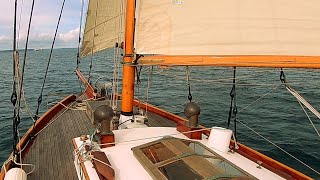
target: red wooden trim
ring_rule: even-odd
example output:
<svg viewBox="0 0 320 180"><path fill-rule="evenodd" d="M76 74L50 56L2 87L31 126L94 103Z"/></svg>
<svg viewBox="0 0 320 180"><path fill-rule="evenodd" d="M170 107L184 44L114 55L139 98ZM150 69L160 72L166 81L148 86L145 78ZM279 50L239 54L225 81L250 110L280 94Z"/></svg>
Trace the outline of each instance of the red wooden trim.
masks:
<svg viewBox="0 0 320 180"><path fill-rule="evenodd" d="M86 88L84 93L85 93L88 98L94 98L94 88L92 87L84 76L79 69L76 69L76 74L79 78L85 87Z"/></svg>
<svg viewBox="0 0 320 180"><path fill-rule="evenodd" d="M85 178L86 180L90 180L89 176L87 172L83 162L82 162L82 158L78 156L78 159L81 163L80 164L82 169L84 173ZM78 147L74 139L72 139L72 142L74 149L77 149Z"/></svg>
<svg viewBox="0 0 320 180"><path fill-rule="evenodd" d="M23 159L31 146L33 141L28 143L30 136L37 133L47 125L53 117L72 102L75 101L76 97L75 95L70 95L62 100L54 106L51 108L44 114L39 118L35 124L36 125L29 128L29 129L22 138L19 142L16 147L19 151L20 148L19 147L23 148L21 147L27 146L23 152L22 150L22 159ZM5 170L1 169L0 178L0 180L3 180L5 175L4 171ZM11 162L10 162L5 165L7 170L11 168L10 165Z"/></svg>

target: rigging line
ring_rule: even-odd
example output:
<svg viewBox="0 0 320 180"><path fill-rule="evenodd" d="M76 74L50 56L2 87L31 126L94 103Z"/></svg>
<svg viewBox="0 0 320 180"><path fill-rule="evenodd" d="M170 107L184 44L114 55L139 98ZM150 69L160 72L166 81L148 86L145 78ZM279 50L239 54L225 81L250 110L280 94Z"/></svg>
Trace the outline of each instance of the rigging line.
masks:
<svg viewBox="0 0 320 180"><path fill-rule="evenodd" d="M201 82L213 83L217 84L216 83L228 85L233 84L231 83L223 82L221 81L226 81L231 79L232 80L233 78L214 79L202 79L192 78L192 81ZM248 83L242 84L238 82L237 81L237 86L271 86L278 85L278 83L268 84L270 83L258 83L260 84ZM166 76L180 80L184 79L186 78L181 76L183 75L172 75L168 73L160 72L155 72L154 74L160 75L162 76ZM302 81L291 81L290 84L298 84L303 83ZM239 80L240 78L249 77L251 77L248 75L246 76L239 76L235 79Z"/></svg>
<svg viewBox="0 0 320 180"><path fill-rule="evenodd" d="M19 46L20 37L20 33L21 27L20 29L21 25L22 13L23 8L24 0L20 1L22 2L21 5L20 11L19 24L17 37L17 41L16 43L17 49L19 49L18 45Z"/></svg>
<svg viewBox="0 0 320 180"><path fill-rule="evenodd" d="M174 133L163 135L149 137L145 138L141 138L129 140L126 140L118 142L114 142L108 143L98 144L99 146L108 145L115 145L129 143L138 141L151 140L149 139L161 138L169 136L174 136L183 134L187 134L195 132L199 132L207 130L211 130L213 128L209 127L211 128L205 128L194 130L182 132Z"/></svg>
<svg viewBox="0 0 320 180"><path fill-rule="evenodd" d="M281 85L282 84L278 84L278 85L274 87L269 91L261 96L257 99L248 105L244 107L240 110L237 112L239 113L245 110L249 107L251 106L266 96L272 92L278 89Z"/></svg>
<svg viewBox="0 0 320 180"><path fill-rule="evenodd" d="M32 19L34 7L35 0L32 1L32 2L30 14L28 26L26 41L25 43L24 56L22 68L21 77L18 92L19 93L18 98L17 113L15 119L15 121L16 125L15 130L17 130L17 128L20 122L20 113L21 99L24 76L25 67L27 55L28 44L30 32ZM16 46L16 42L14 40L14 46ZM16 149L14 146L14 150L16 153ZM15 17L16 15L16 8L15 10ZM16 137L15 136L15 141L17 141Z"/></svg>
<svg viewBox="0 0 320 180"><path fill-rule="evenodd" d="M307 101L296 91L291 87L288 84L284 73L281 67L280 75L280 79L282 83L283 84L284 84L287 90L300 102L306 107L316 116L320 119L320 113Z"/></svg>
<svg viewBox="0 0 320 180"><path fill-rule="evenodd" d="M118 42L116 42L114 48L114 65L113 63L114 68L113 72L112 85L112 91L113 91L111 95L112 101L110 101L110 105L113 109L115 111L117 107L116 105L115 107L115 101L116 97L115 92L116 94L115 89L116 87L115 86L117 73L116 67L117 65L116 66L118 55Z"/></svg>
<svg viewBox="0 0 320 180"><path fill-rule="evenodd" d="M190 82L190 71L189 66L186 66L186 75L188 90L188 96L187 97L190 102L192 101L191 87Z"/></svg>
<svg viewBox="0 0 320 180"><path fill-rule="evenodd" d="M82 24L83 15L84 7L84 0L81 0L81 9L80 20L79 29L78 44L77 59L77 68L79 68L80 60L81 60L80 55L80 48L81 40Z"/></svg>
<svg viewBox="0 0 320 180"><path fill-rule="evenodd" d="M149 93L151 85L153 70L153 66L151 66L150 68L149 66L149 71L148 82L146 96L145 95L146 101L143 102L149 103ZM146 106L145 111L146 109L146 114L145 112L146 116L148 111L148 106Z"/></svg>
<svg viewBox="0 0 320 180"><path fill-rule="evenodd" d="M50 63L53 51L53 49L55 42L58 30L60 24L61 16L62 18L62 13L64 8L65 0L63 0L63 1L60 12L58 20L56 27L54 36L50 51L49 57L46 68L45 75L44 77L42 86L40 94L38 98L38 102L36 112L34 119L38 119L39 110L40 108L40 104L42 103L42 99L43 93L44 88L47 76Z"/></svg>
<svg viewBox="0 0 320 180"><path fill-rule="evenodd" d="M17 0L15 0L14 20L14 25L13 30L14 28L13 37L14 35L13 40L14 40L13 45L13 80L12 89L11 102L14 108L13 112L14 114L12 121L13 129L12 128L13 138L13 149L16 154L16 146L15 148L17 137L16 139L17 129L16 117L17 111L16 104L17 98L16 85L17 87L16 80L16 61L17 57L16 48L16 23L17 5Z"/></svg>
<svg viewBox="0 0 320 180"><path fill-rule="evenodd" d="M76 70L75 70L67 76L64 80L60 81L60 82L57 86L53 86L56 88L53 88L47 93L46 99L47 105L48 107L49 97L49 95L50 97L52 93L51 93L54 89L55 91L57 87L59 87L64 81L65 83L67 79L70 79L68 78L76 72Z"/></svg>
<svg viewBox="0 0 320 180"><path fill-rule="evenodd" d="M234 66L234 71L232 81L232 88L230 92L230 106L228 116L227 125L227 129L229 128L233 112L233 109L235 105L235 71L236 71Z"/></svg>
<svg viewBox="0 0 320 180"><path fill-rule="evenodd" d="M22 97L24 101L25 107L24 111L28 113L29 113L30 116L33 121L36 121L33 119L34 113L32 112L27 99L25 93L23 86L22 88ZM16 54L15 65L16 65L15 68L16 75L15 78L18 79L17 85L20 86L20 78L21 74L20 76L19 63L19 55L18 50Z"/></svg>
<svg viewBox="0 0 320 180"><path fill-rule="evenodd" d="M91 83L91 78L93 62L93 54L94 48L93 50L95 43L96 30L97 18L98 14L97 10L98 11L99 4L98 2L100 1L96 1L95 19L93 33L92 43L91 52L91 59L89 69L88 81L90 85Z"/></svg>
<svg viewBox="0 0 320 180"><path fill-rule="evenodd" d="M283 152L299 162L311 170L320 175L320 171L319 173L318 171L314 169L310 166L305 163L291 154L279 146L274 143L270 140L265 137L253 129L248 126L238 119L237 118L237 122L238 122L256 134L274 146Z"/></svg>
<svg viewBox="0 0 320 180"><path fill-rule="evenodd" d="M300 94L287 84L285 84L287 90L296 98L298 102L300 102L311 111L314 115L320 119L320 113L309 103L307 103L309 102L305 100Z"/></svg>
<svg viewBox="0 0 320 180"><path fill-rule="evenodd" d="M314 124L306 111L304 107L303 107L301 102L299 101L298 100L299 104L303 110L310 122L315 131L318 135L320 138L320 136L319 132Z"/></svg>

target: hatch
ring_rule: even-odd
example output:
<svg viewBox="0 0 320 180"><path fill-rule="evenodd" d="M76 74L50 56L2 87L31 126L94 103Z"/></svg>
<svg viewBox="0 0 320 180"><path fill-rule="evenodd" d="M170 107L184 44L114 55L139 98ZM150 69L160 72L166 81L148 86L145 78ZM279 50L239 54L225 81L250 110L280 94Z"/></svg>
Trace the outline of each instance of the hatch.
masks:
<svg viewBox="0 0 320 180"><path fill-rule="evenodd" d="M169 180L174 179L192 180L209 179L257 179L244 171L221 156L211 150L199 142L175 138L173 137L164 137L164 138L132 148L133 153L136 158L153 179Z"/></svg>

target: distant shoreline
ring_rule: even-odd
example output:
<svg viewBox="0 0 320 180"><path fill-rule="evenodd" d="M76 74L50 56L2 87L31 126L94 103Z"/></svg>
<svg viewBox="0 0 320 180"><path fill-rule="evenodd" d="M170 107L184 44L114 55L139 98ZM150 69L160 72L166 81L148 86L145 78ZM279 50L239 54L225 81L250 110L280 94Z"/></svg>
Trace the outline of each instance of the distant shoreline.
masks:
<svg viewBox="0 0 320 180"><path fill-rule="evenodd" d="M31 48L26 50L31 51L29 50L33 51L44 50L49 50L49 48ZM0 52L10 52L14 51L11 49L9 50L0 50ZM56 49L74 49L77 47L72 47L70 48L53 48ZM24 51L24 49L20 49L17 51Z"/></svg>

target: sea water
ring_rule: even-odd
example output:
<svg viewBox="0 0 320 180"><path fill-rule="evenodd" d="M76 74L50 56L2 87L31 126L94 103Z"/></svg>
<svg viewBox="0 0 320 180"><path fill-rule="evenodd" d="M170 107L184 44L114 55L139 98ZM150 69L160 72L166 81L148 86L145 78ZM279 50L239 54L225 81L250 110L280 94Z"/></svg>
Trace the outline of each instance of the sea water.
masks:
<svg viewBox="0 0 320 180"><path fill-rule="evenodd" d="M237 119L316 170L320 172L320 138L316 133L300 105L281 83L279 69L236 68L236 91ZM230 105L230 91L232 87L233 68L201 67L190 67L188 73L185 67L157 68L142 67L140 74L140 83L135 89L137 98L155 105L182 116L185 104L189 102L188 97L188 90L187 73L189 77L193 101L197 102L201 108L200 123L208 127L217 126L226 127ZM43 99L40 109L40 115L64 97L72 93L77 94L82 90L75 74L77 49L54 49L43 93ZM24 79L24 88L26 103L22 100L21 121L19 128L21 137L34 122L30 117L36 110L38 97L39 97L50 50L42 50L38 51L28 50L26 61ZM12 130L13 108L10 99L12 92L12 51L1 51L0 56L0 96L1 100L0 107L0 164L5 161L12 150ZM294 168L314 178L319 179L319 175L313 172L297 161L280 150L240 123L237 123L237 137L238 141L260 152ZM320 110L320 70L290 69L284 69L288 83L312 104L316 109ZM83 59L80 65L82 72L88 77L90 70L89 66L92 59L93 65L91 71L92 80L94 84L99 77L101 81L107 81L113 77L114 62L113 55L113 49L109 49L94 56ZM320 129L320 120L307 111L316 128ZM22 68L24 51L20 51L20 64ZM234 123L232 119L230 127L233 128Z"/></svg>

